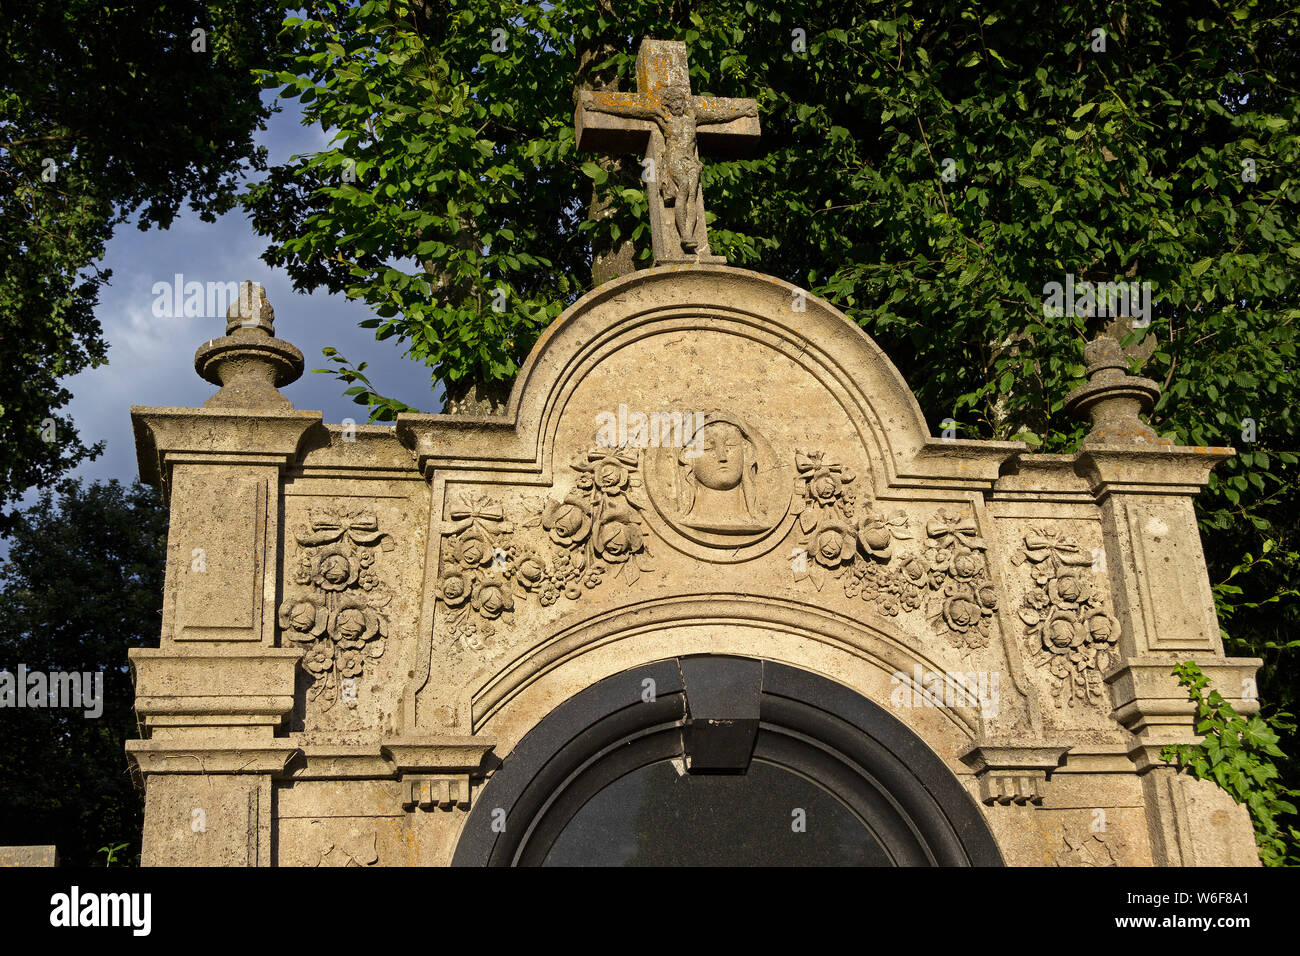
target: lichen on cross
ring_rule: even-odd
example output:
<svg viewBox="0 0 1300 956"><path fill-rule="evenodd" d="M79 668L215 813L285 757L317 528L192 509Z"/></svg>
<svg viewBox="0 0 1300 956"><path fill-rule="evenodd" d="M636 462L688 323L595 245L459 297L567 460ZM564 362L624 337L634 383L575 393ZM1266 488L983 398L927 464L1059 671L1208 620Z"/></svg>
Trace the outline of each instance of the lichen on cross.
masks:
<svg viewBox="0 0 1300 956"><path fill-rule="evenodd" d="M757 104L753 99L692 96L684 42L643 39L636 62L638 92L582 91L574 118L577 146L580 151L645 152L643 179L647 186L654 264L690 262L723 263L726 258L711 254L705 220L700 153L723 157L741 156L755 145L760 135Z"/></svg>

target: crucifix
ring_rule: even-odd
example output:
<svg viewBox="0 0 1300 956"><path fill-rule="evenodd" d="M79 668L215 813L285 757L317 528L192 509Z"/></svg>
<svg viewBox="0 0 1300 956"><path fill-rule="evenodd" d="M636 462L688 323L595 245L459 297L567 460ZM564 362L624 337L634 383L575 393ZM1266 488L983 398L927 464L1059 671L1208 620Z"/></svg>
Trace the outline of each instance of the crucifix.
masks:
<svg viewBox="0 0 1300 956"><path fill-rule="evenodd" d="M705 222L700 153L729 158L743 155L757 143L760 133L756 100L691 95L686 48L683 42L643 39L636 61L637 92L582 91L574 118L578 151L642 152L655 265L686 262L723 263L726 258L711 254Z"/></svg>

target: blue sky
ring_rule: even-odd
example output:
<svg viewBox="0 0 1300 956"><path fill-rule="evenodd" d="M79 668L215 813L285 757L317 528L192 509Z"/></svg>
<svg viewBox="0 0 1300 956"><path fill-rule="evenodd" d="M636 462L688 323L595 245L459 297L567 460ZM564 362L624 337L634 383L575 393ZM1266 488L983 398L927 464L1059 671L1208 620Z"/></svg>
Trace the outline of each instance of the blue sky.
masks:
<svg viewBox="0 0 1300 956"><path fill-rule="evenodd" d="M337 347L352 363L369 362L366 372L378 390L425 411L439 411L441 400L431 390L428 368L404 358L402 346L373 340L373 332L356 324L371 314L366 305L322 292L309 295L294 294L287 272L269 267L258 259L268 240L255 234L243 212L236 210L209 224L185 209L168 230L140 231L131 223L118 228L101 265L112 270L111 284L103 287L97 312L109 349L108 364L65 379L74 397L66 408L87 444L104 440L105 454L72 473L87 480L116 478L129 483L137 474L129 406L200 406L216 389L193 372L193 353L200 344L224 333L224 318L154 317L155 282L171 283L178 272L189 282L226 282L250 279L263 285L276 314L276 334L297 346L305 355L307 372L298 382L282 390L298 409L322 410L326 422L338 422L347 416L364 423L368 412L341 394L345 386L330 376L310 372L327 364L320 354L323 346ZM327 138L319 127L303 127L295 103L271 117L259 142L268 148L272 165L325 146Z"/></svg>

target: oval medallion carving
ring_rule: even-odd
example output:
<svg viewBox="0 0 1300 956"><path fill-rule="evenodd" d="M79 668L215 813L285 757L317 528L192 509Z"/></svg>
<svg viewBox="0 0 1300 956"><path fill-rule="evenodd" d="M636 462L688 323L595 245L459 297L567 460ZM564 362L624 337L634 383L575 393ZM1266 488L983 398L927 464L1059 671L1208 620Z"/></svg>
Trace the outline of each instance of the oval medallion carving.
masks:
<svg viewBox="0 0 1300 956"><path fill-rule="evenodd" d="M783 524L789 512L794 476L789 467L783 463L767 439L749 422L729 412L715 409L699 416L703 421L684 446L647 448L646 490L655 514L651 515L664 523L664 537L671 542L676 535L705 548L736 550L756 545Z"/></svg>

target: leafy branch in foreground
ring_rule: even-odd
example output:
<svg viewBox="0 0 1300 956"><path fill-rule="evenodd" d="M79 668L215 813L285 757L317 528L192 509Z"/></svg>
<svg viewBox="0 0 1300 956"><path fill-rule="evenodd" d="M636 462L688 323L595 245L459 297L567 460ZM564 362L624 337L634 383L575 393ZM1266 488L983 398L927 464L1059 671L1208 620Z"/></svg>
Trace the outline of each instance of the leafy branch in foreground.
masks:
<svg viewBox="0 0 1300 956"><path fill-rule="evenodd" d="M1215 689L1203 694L1211 681L1193 661L1176 665L1172 672L1196 706L1196 733L1205 735L1200 744L1165 746L1161 757L1200 779L1213 781L1239 803L1245 803L1251 815L1261 860L1268 866L1296 864L1295 850L1300 844L1300 830L1278 818L1298 812L1291 800L1300 793L1283 785L1273 758L1286 758L1277 745L1280 738L1270 726L1270 721L1257 714L1245 718ZM1289 714L1279 712L1272 717L1271 725L1286 730L1295 729Z"/></svg>
<svg viewBox="0 0 1300 956"><path fill-rule="evenodd" d="M396 399L386 397L376 392L370 380L364 373L368 363L364 362L354 366L333 347L322 348L323 355L341 367L314 369L313 373L333 374L337 380L347 385L343 394L351 397L355 404L367 406L370 411L369 418L371 422L392 422L399 413L418 413L419 410Z"/></svg>

